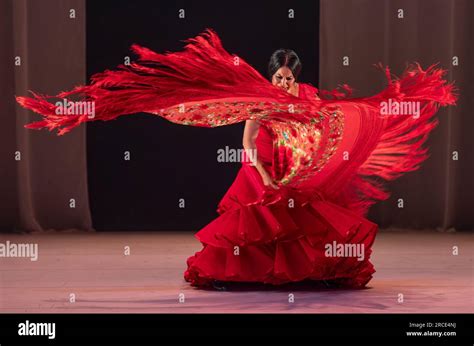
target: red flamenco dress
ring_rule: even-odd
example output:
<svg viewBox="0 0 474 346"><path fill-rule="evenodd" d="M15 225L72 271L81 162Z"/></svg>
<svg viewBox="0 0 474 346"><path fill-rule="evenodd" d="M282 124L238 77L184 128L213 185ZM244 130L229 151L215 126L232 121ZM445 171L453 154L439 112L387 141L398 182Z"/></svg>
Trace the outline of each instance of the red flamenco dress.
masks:
<svg viewBox="0 0 474 346"><path fill-rule="evenodd" d="M257 120L261 125L256 143L258 157L280 188L276 190L264 186L259 173L250 163L244 162L235 180L218 205L219 216L195 235L203 245L202 250L188 258L184 278L194 286L210 286L214 280L229 282L256 282L276 285L305 280L331 280L348 287L360 288L367 284L375 271L369 259L378 226L364 217L371 204L389 197L382 183L396 178L406 172L416 170L427 156L427 149L422 146L438 121L434 116L439 107L455 104L454 86L443 79L445 71L431 65L426 71L416 64L409 67L400 78L392 78L389 69L385 68L388 87L372 97L349 98L350 88L344 84L343 91L320 92L310 85L300 83L299 96L294 96L274 86L241 58L230 54L224 49L218 36L210 29L202 34L190 40L183 51L159 54L140 46L131 46L140 59L130 65L94 75L90 85L80 86L52 97L33 93L33 97L16 97L21 105L43 115L43 120L28 124L27 128L57 130L60 136L86 121L111 120L123 115L146 112L183 125L210 127L230 125L250 119ZM95 101L95 118L85 114L62 115L57 113L53 98L73 100L76 96L82 101ZM387 102L409 102L421 106L418 115L383 115L380 106Z"/></svg>

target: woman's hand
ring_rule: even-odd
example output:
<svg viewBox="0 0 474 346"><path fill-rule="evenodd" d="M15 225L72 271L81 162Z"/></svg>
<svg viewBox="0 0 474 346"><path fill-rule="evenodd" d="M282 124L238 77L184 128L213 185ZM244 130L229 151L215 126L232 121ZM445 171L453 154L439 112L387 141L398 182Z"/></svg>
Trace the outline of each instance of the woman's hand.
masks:
<svg viewBox="0 0 474 346"><path fill-rule="evenodd" d="M280 188L274 183L274 182L270 175L265 169L260 169L262 170L259 170L261 176L264 184L265 186L270 187L276 190Z"/></svg>

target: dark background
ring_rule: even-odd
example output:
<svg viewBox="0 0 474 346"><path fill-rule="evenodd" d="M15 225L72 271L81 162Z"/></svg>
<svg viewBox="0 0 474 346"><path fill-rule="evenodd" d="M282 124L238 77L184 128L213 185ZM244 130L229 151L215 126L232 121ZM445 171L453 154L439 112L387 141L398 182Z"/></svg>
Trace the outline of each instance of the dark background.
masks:
<svg viewBox="0 0 474 346"><path fill-rule="evenodd" d="M138 114L119 118L110 123L96 122L87 124L87 156L90 203L94 228L100 230L197 230L212 220L216 215L217 204L231 184L239 168L239 163L217 163L217 150L226 146L237 149L242 147L243 124L212 129L189 127L170 123L156 116ZM188 1L170 2L115 0L101 1L87 1L87 77L123 63L125 55L135 60L128 47L135 42L158 52L182 50L184 44L183 40L196 36L207 28L213 28L220 37L226 50L241 57L266 76L266 68L270 55L278 48L289 48L296 51L304 64L299 80L317 86L318 76L319 1L292 3L285 1L240 1L236 4L220 1ZM294 8L296 19L288 19L288 8ZM181 7L185 9L185 19L179 19L178 12ZM180 198L184 198L186 207L182 210L178 204ZM124 153L127 149L131 155L131 161L124 160Z"/></svg>

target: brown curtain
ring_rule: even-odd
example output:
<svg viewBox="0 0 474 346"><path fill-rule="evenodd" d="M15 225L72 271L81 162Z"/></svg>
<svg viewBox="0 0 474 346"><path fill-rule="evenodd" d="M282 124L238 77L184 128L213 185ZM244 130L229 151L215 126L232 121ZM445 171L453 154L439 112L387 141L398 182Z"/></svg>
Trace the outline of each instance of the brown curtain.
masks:
<svg viewBox="0 0 474 346"><path fill-rule="evenodd" d="M320 88L331 89L340 84L347 83L356 89L356 96L366 96L377 92L385 86L383 74L373 68L373 64L380 62L391 67L393 73L399 75L407 63L418 61L424 68L439 61L440 66L448 70L447 79L454 80L461 93L458 106L440 110L438 114L440 125L432 134L427 144L430 148L430 157L417 172L412 172L387 185L392 193L391 198L372 207L368 216L383 227L438 228L473 229L474 189L474 153L472 144L474 123L473 113L474 73L473 39L474 35L474 0L321 0L320 53ZM349 65L343 65L344 56L349 59ZM398 206L399 199L403 199L403 209Z"/></svg>
<svg viewBox="0 0 474 346"><path fill-rule="evenodd" d="M0 230L4 232L30 232L35 231L77 229L88 230L92 229L88 198L86 159L86 144L85 127L81 127L67 136L59 137L44 131L27 130L23 126L27 123L41 118L19 107L14 100L14 95L26 95L29 89L46 94L55 94L59 91L69 89L78 84L84 83L85 75L85 0L1 0L0 5L0 38L2 45L0 52L0 74L3 79L0 83L1 136L0 155L2 166L0 177Z"/></svg>

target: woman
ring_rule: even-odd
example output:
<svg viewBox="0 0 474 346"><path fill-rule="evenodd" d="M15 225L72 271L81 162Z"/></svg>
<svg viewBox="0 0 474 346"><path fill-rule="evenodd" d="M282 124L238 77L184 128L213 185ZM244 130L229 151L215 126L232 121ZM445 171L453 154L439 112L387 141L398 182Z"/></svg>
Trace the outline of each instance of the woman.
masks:
<svg viewBox="0 0 474 346"><path fill-rule="evenodd" d="M317 89L307 84L298 84L296 80L301 70L301 63L298 56L294 51L286 49L281 49L274 52L269 62L268 71L272 84L280 88L297 97L319 99L317 95ZM243 142L243 146L245 150L255 150L256 146L255 139L258 133L261 124L255 120L247 120L245 126ZM257 160L256 167L262 178L264 185L277 189L277 185L272 180L271 176L263 166L260 160Z"/></svg>
<svg viewBox="0 0 474 346"><path fill-rule="evenodd" d="M323 92L317 97L317 88L296 81L302 65L295 53L286 49L275 52L269 64L271 84L242 59L226 52L215 32L208 30L190 41L183 52L159 54L134 44L133 49L140 57L138 62L93 76L92 83L55 96L62 99L77 95L95 103L95 117L84 114L58 114L58 106L49 102L49 97L34 94L34 98L17 97L20 104L43 115L44 119L25 127L57 129L60 136L83 122L97 120L110 120L124 114L147 112L179 124L211 127L246 122L243 139L244 149L257 149L257 162L245 160L234 182L220 202L218 208L219 216L195 235L203 243L203 249L188 259L185 279L194 286L222 288L221 282L258 282L276 285L305 280L323 281L354 288L365 287L375 270L369 260L377 225L364 218L370 204L389 197L379 180L392 180L404 173L417 169L426 156L425 140L436 124L434 115L439 107L455 103L452 86L442 78L445 71L432 66L425 71L418 65L409 67L400 79L392 79L387 68L388 87L376 96L361 98L347 98L350 88L343 86L347 94L339 91ZM420 106L416 118L410 114L390 116L383 111L383 104L387 102L409 102Z"/></svg>
<svg viewBox="0 0 474 346"><path fill-rule="evenodd" d="M244 160L244 164L233 184L220 203L218 210L221 216L196 234L197 238L204 244L204 249L188 259L188 267L184 278L195 286L206 286L211 284L215 289L226 290L226 281L239 282L260 282L272 284L280 284L308 279L319 280L328 285L336 282L356 287L362 287L369 281L374 270L369 261L370 249L376 233L376 225L366 220L353 215L350 211L336 212L336 216L357 228L359 234L339 235L339 230L331 226L330 220L320 213L316 203L320 203L321 193L317 194L310 190L305 194L280 186L272 179L273 143L271 132L257 120L246 120L243 138L243 147L248 151L257 150L257 159L253 166ZM297 78L301 70L300 60L294 51L281 49L272 54L268 68L269 75L273 85L279 87L293 96L308 100L319 100L317 89L308 84L298 83ZM352 244L360 247L366 260L359 261L343 254L337 259L332 256L326 256L325 246L333 246L335 241L341 244ZM273 196L266 202L263 197L267 192Z"/></svg>

